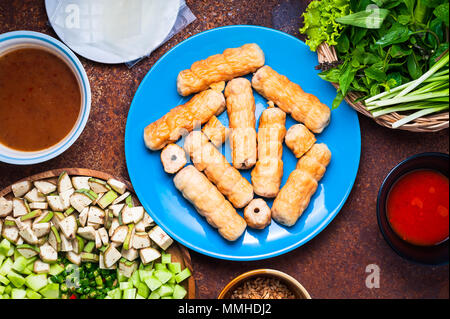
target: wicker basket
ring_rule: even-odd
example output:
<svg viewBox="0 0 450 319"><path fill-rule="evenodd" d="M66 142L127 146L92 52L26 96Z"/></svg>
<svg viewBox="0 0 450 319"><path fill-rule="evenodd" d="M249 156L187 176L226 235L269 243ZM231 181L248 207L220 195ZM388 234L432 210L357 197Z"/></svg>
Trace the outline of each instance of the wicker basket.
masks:
<svg viewBox="0 0 450 319"><path fill-rule="evenodd" d="M449 127L449 113L448 111L419 118L400 127L398 129L416 132L436 132ZM345 99L355 110L364 115L371 118L380 125L387 127L392 129L392 124L398 120L402 119L405 116L397 113L392 113L375 118L372 115L369 111L367 111L363 103L354 101L362 96L359 92L349 92L345 98ZM338 57L334 48L323 42L318 48L317 51L319 63L328 62L334 62L338 61ZM338 83L332 83L334 87L338 88Z"/></svg>

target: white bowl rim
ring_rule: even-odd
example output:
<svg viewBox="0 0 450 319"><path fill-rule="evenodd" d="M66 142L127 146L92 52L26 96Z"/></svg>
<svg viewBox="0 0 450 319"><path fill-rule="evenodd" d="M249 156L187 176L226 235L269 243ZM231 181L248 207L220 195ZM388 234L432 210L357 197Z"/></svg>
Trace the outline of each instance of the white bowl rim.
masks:
<svg viewBox="0 0 450 319"><path fill-rule="evenodd" d="M29 151L31 157L25 157L21 158L13 157L0 153L0 161L11 164L22 165L27 165L39 163L47 161L56 157L69 148L78 138L84 129L89 117L91 106L91 92L89 80L83 66L77 57L68 47L58 40L45 34L39 32L19 30L0 34L0 43L8 40L19 39L30 39L44 42L51 45L51 47L66 57L68 62L73 66L81 80L81 89L84 95L84 102L81 108L81 119L67 136L63 139L64 143L58 143L50 147L43 152L36 155ZM19 152L26 155L29 152Z"/></svg>

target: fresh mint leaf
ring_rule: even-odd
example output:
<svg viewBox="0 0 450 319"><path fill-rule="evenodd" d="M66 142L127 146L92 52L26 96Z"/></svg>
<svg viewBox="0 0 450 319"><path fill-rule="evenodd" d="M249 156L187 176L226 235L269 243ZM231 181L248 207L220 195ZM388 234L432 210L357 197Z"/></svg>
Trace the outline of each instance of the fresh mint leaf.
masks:
<svg viewBox="0 0 450 319"><path fill-rule="evenodd" d="M376 40L376 44L379 45L384 48L385 47L389 45L400 43L407 41L409 38L413 33L409 28L399 23L395 23L385 35L381 37L377 42Z"/></svg>
<svg viewBox="0 0 450 319"><path fill-rule="evenodd" d="M374 80L378 82L384 82L386 79L386 74L383 69L383 66L380 64L382 63L377 63L364 70L365 75L369 78Z"/></svg>

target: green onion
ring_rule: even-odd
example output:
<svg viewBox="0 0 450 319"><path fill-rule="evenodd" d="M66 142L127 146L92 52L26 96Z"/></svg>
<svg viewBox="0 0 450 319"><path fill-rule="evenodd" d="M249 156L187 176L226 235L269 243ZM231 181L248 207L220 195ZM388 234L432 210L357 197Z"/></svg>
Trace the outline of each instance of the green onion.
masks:
<svg viewBox="0 0 450 319"><path fill-rule="evenodd" d="M449 81L448 72L449 54L448 49L435 64L424 74L418 79L399 86L371 97L365 100L366 109L371 112L374 117L377 117L395 112L410 112L405 116L392 124L392 128L397 128L423 116L449 109Z"/></svg>

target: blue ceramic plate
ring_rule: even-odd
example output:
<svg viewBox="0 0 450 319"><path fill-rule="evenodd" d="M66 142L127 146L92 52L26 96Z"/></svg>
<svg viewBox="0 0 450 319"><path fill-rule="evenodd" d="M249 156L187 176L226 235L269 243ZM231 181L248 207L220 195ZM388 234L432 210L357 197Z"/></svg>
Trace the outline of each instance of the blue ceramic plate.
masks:
<svg viewBox="0 0 450 319"><path fill-rule="evenodd" d="M340 210L351 191L358 170L361 144L359 123L356 112L344 103L332 112L331 124L317 138L318 142L323 142L327 144L332 153L332 160L308 208L293 227L288 228L274 222L263 230L248 229L236 242L228 242L219 235L181 194L173 185L172 176L164 173L160 159L160 151L152 152L145 147L143 139L143 130L150 123L161 117L172 108L187 101L191 97L181 97L176 91L176 79L179 72L190 67L193 62L224 51L227 48L240 46L246 43L257 43L265 53L267 65L301 85L304 90L315 95L325 104L331 105L336 93L332 86L319 78L314 67L317 63L317 57L305 44L296 38L282 32L262 27L252 26L229 26L206 31L190 38L176 46L159 60L145 77L136 93L129 111L125 135L125 151L128 170L133 185L142 204L156 222L176 240L191 249L216 258L235 260L251 260L264 259L285 253L309 241L327 226ZM284 147L283 154L284 168L283 185L295 167L297 160L288 148ZM266 100L255 92L256 110L257 120L266 106ZM225 112L218 117L224 125L228 125L227 113ZM222 150L226 157L230 159L229 145L225 145ZM289 115L286 124L287 128L296 123ZM241 171L243 175L250 181L250 171ZM272 199L267 204L272 205Z"/></svg>

